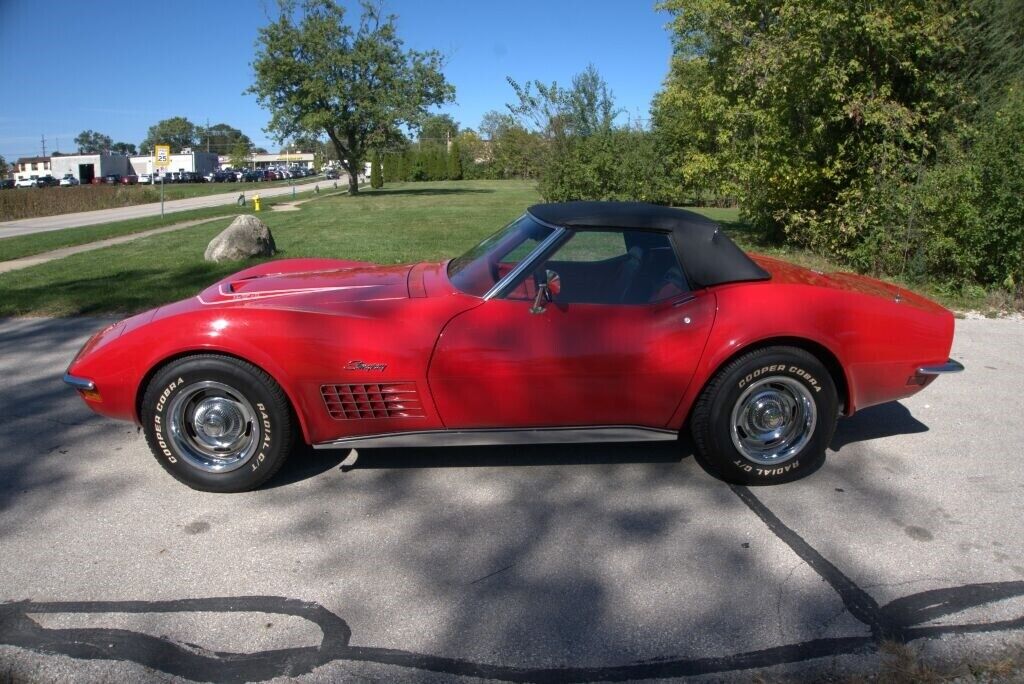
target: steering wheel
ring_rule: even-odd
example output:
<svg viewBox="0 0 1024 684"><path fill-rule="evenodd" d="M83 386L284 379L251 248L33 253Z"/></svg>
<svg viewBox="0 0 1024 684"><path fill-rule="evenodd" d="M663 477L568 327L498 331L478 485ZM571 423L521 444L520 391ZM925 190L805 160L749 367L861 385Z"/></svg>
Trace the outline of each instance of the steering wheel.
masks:
<svg viewBox="0 0 1024 684"><path fill-rule="evenodd" d="M500 280L500 268L499 263L497 259L490 260L489 258L488 263L489 271L492 279L495 284Z"/></svg>

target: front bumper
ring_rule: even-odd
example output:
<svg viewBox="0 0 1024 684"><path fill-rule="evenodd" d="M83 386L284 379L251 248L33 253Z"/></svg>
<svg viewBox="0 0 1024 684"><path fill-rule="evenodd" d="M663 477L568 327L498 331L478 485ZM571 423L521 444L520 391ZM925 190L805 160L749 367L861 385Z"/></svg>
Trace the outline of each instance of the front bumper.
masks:
<svg viewBox="0 0 1024 684"><path fill-rule="evenodd" d="M965 368L962 364L952 359L948 359L945 364L921 367L916 371L920 375L925 375L930 376L962 372Z"/></svg>

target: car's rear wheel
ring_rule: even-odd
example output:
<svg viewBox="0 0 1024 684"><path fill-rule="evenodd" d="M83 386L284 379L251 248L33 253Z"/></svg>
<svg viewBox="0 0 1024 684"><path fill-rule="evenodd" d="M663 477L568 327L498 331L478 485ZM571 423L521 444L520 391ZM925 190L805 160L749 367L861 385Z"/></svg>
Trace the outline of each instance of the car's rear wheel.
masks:
<svg viewBox="0 0 1024 684"><path fill-rule="evenodd" d="M748 485L781 483L799 479L817 470L824 461L826 449L833 435L838 414L838 398L834 382L829 371L819 359L807 351L796 347L779 346L759 349L740 356L721 369L704 389L692 413L691 426L698 461L712 474L728 482Z"/></svg>
<svg viewBox="0 0 1024 684"><path fill-rule="evenodd" d="M217 492L239 492L256 488L276 473L292 449L295 431L292 411L283 390L268 374L253 365L235 358L215 355L197 355L176 360L158 371L147 386L141 407L141 417L149 446L160 464L174 477L194 489Z"/></svg>

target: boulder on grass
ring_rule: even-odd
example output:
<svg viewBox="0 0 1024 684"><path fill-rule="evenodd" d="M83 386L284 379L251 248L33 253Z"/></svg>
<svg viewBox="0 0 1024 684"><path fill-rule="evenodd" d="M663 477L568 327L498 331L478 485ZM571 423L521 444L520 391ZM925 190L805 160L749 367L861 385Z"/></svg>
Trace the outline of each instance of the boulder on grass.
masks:
<svg viewBox="0 0 1024 684"><path fill-rule="evenodd" d="M261 256L274 256L276 249L274 239L268 227L259 219L250 215L240 215L223 231L210 242L204 253L204 260L214 262L232 261Z"/></svg>

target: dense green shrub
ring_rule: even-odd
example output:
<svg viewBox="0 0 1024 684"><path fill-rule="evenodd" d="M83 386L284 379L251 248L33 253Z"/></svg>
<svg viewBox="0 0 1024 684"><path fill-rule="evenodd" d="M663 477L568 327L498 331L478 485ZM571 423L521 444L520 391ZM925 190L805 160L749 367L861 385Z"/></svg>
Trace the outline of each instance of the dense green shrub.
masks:
<svg viewBox="0 0 1024 684"><path fill-rule="evenodd" d="M374 154L371 163L371 169L370 184L372 189L381 189L384 185L384 177L379 154Z"/></svg>
<svg viewBox="0 0 1024 684"><path fill-rule="evenodd" d="M664 169L657 154L656 144L652 134L644 131L625 129L613 129L586 137L573 137L566 140L557 153L548 155L537 187L546 201L597 200L638 201L663 201L662 180Z"/></svg>
<svg viewBox="0 0 1024 684"><path fill-rule="evenodd" d="M860 270L930 280L954 288L982 285L1020 289L1024 263L1024 98L1024 0L911 0L865 4L834 0L784 0L766 5L758 0L664 0L661 7L671 13L676 52L662 92L655 99L652 116L655 139L666 168L661 189L666 201L739 200L745 218L767 238L802 246L844 260Z"/></svg>

